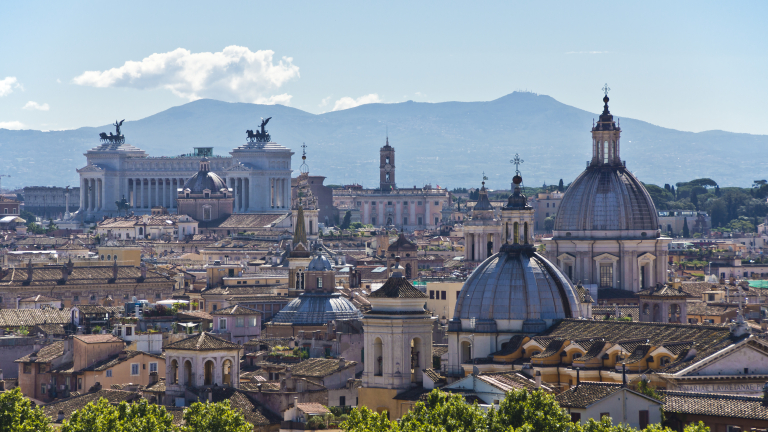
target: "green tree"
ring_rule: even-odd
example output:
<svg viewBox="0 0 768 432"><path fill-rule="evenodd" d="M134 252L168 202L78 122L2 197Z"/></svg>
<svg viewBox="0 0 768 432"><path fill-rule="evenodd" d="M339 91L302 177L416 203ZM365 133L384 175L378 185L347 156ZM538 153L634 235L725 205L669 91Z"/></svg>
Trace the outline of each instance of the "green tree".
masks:
<svg viewBox="0 0 768 432"><path fill-rule="evenodd" d="M185 422L185 426L180 430L183 432L252 432L253 426L245 420L241 412L231 409L229 400L224 401L216 403L194 403L187 409L184 412L183 418Z"/></svg>
<svg viewBox="0 0 768 432"><path fill-rule="evenodd" d="M695 206L696 210L698 210L699 204L698 194L696 190L692 191L690 198L691 203Z"/></svg>
<svg viewBox="0 0 768 432"><path fill-rule="evenodd" d="M573 426L568 415L560 406L552 395L539 390L534 391L516 390L508 393L504 400L500 404L498 410L489 416L488 423L490 432L501 432L507 430L510 426L516 429L527 426L531 432L536 431L548 432L567 431L571 430Z"/></svg>
<svg viewBox="0 0 768 432"><path fill-rule="evenodd" d="M545 217L544 225L545 231L552 231L554 227L555 223L555 216L550 216L546 218Z"/></svg>
<svg viewBox="0 0 768 432"><path fill-rule="evenodd" d="M689 228L687 222L687 217L684 218L683 233L683 237L685 238L689 238L690 236Z"/></svg>
<svg viewBox="0 0 768 432"><path fill-rule="evenodd" d="M563 179L561 179L559 180L558 189L556 189L560 192L564 192L564 186Z"/></svg>
<svg viewBox="0 0 768 432"><path fill-rule="evenodd" d="M143 400L130 404L123 402L114 407L106 398L101 398L97 401L90 403L73 414L70 419L63 422L60 432L171 432L175 430L172 422L174 417L163 407Z"/></svg>
<svg viewBox="0 0 768 432"><path fill-rule="evenodd" d="M476 404L467 404L461 395L445 393L438 390L434 390L429 394L426 403L419 402L407 413L401 419L397 430L403 432L418 432L428 430L449 430L453 432L472 432L485 429L486 419L485 412Z"/></svg>
<svg viewBox="0 0 768 432"><path fill-rule="evenodd" d="M350 211L346 211L342 222L340 228L343 229L347 229L350 227L351 217L351 213Z"/></svg>
<svg viewBox="0 0 768 432"><path fill-rule="evenodd" d="M0 393L0 432L52 432L53 428L50 424L50 420L39 407L32 407L30 400L24 397L19 387Z"/></svg>
<svg viewBox="0 0 768 432"><path fill-rule="evenodd" d="M347 420L340 425L343 430L349 432L386 432L393 430L393 422L388 419L388 414L386 411L379 414L364 406L351 411Z"/></svg>
<svg viewBox="0 0 768 432"><path fill-rule="evenodd" d="M711 218L711 222L713 227L720 227L726 225L728 221L727 219L728 213L727 209L726 204L722 199L715 199L710 208L709 213Z"/></svg>

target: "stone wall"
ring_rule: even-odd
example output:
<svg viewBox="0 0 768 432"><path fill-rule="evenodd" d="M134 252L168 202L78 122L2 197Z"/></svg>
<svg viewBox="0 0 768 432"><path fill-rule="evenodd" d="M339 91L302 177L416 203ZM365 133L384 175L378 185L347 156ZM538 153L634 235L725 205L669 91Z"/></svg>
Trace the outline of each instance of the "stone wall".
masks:
<svg viewBox="0 0 768 432"><path fill-rule="evenodd" d="M29 211L38 216L46 218L51 217L59 217L64 214L66 201L65 195L67 190L62 187L26 187L23 189L24 205L24 210ZM75 212L80 206L80 187L72 187L69 192L69 212Z"/></svg>
<svg viewBox="0 0 768 432"><path fill-rule="evenodd" d="M0 368L3 372L4 378L18 378L19 365L13 362L35 351L35 339L31 337L23 337L7 336L5 337L0 337ZM37 345L38 350L42 345Z"/></svg>

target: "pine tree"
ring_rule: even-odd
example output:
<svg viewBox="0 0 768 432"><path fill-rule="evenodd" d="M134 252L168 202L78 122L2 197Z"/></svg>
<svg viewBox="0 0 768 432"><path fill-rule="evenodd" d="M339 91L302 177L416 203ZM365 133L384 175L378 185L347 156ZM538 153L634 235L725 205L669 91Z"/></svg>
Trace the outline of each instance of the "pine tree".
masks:
<svg viewBox="0 0 768 432"><path fill-rule="evenodd" d="M683 236L684 238L688 238L690 237L689 228L687 222L687 218L688 217L684 218L683 232Z"/></svg>
<svg viewBox="0 0 768 432"><path fill-rule="evenodd" d="M564 185L562 177L559 181L558 187L558 191L561 192L565 191L564 190Z"/></svg>

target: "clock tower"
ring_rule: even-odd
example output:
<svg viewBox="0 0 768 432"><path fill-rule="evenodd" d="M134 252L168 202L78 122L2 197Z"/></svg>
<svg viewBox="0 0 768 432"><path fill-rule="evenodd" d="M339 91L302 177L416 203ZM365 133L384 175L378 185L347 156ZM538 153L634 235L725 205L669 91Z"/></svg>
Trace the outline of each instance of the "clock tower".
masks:
<svg viewBox="0 0 768 432"><path fill-rule="evenodd" d="M389 145L387 136L386 144L380 150L380 188L382 192L388 192L393 190L396 188L395 177L395 149Z"/></svg>

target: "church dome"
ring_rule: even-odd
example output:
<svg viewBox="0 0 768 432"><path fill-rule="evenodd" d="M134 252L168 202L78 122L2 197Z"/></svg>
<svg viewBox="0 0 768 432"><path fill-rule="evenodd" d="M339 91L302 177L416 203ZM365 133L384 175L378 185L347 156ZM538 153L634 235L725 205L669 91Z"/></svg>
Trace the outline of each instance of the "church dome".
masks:
<svg viewBox="0 0 768 432"><path fill-rule="evenodd" d="M623 166L604 166L590 166L569 186L565 193L557 213L554 230L562 232L589 231L631 231L640 230L647 231L649 236L655 236L658 225L658 214L650 196L640 181Z"/></svg>
<svg viewBox="0 0 768 432"><path fill-rule="evenodd" d="M220 189L227 189L226 183L220 176L215 173L210 171L210 166L208 158L203 158L200 162L200 170L195 174L184 184L183 188L184 190L189 189L191 194L203 194L204 190L209 190L213 193L219 193Z"/></svg>
<svg viewBox="0 0 768 432"><path fill-rule="evenodd" d="M573 318L580 316L577 294L574 287L565 275L554 265L545 258L537 253L532 245L507 244L502 247L500 252L488 258L477 267L464 284L456 304L451 327L455 328L460 319L462 327L469 324L466 320L476 320L475 330L491 332L505 330L541 331L554 319Z"/></svg>
<svg viewBox="0 0 768 432"><path fill-rule="evenodd" d="M333 270L331 262L329 261L327 257L321 254L318 254L311 260L307 268L307 271L331 271Z"/></svg>
<svg viewBox="0 0 768 432"><path fill-rule="evenodd" d="M294 299L274 316L271 323L278 324L305 325L325 325L332 320L359 320L363 318L362 314L348 299L337 293L304 293Z"/></svg>

